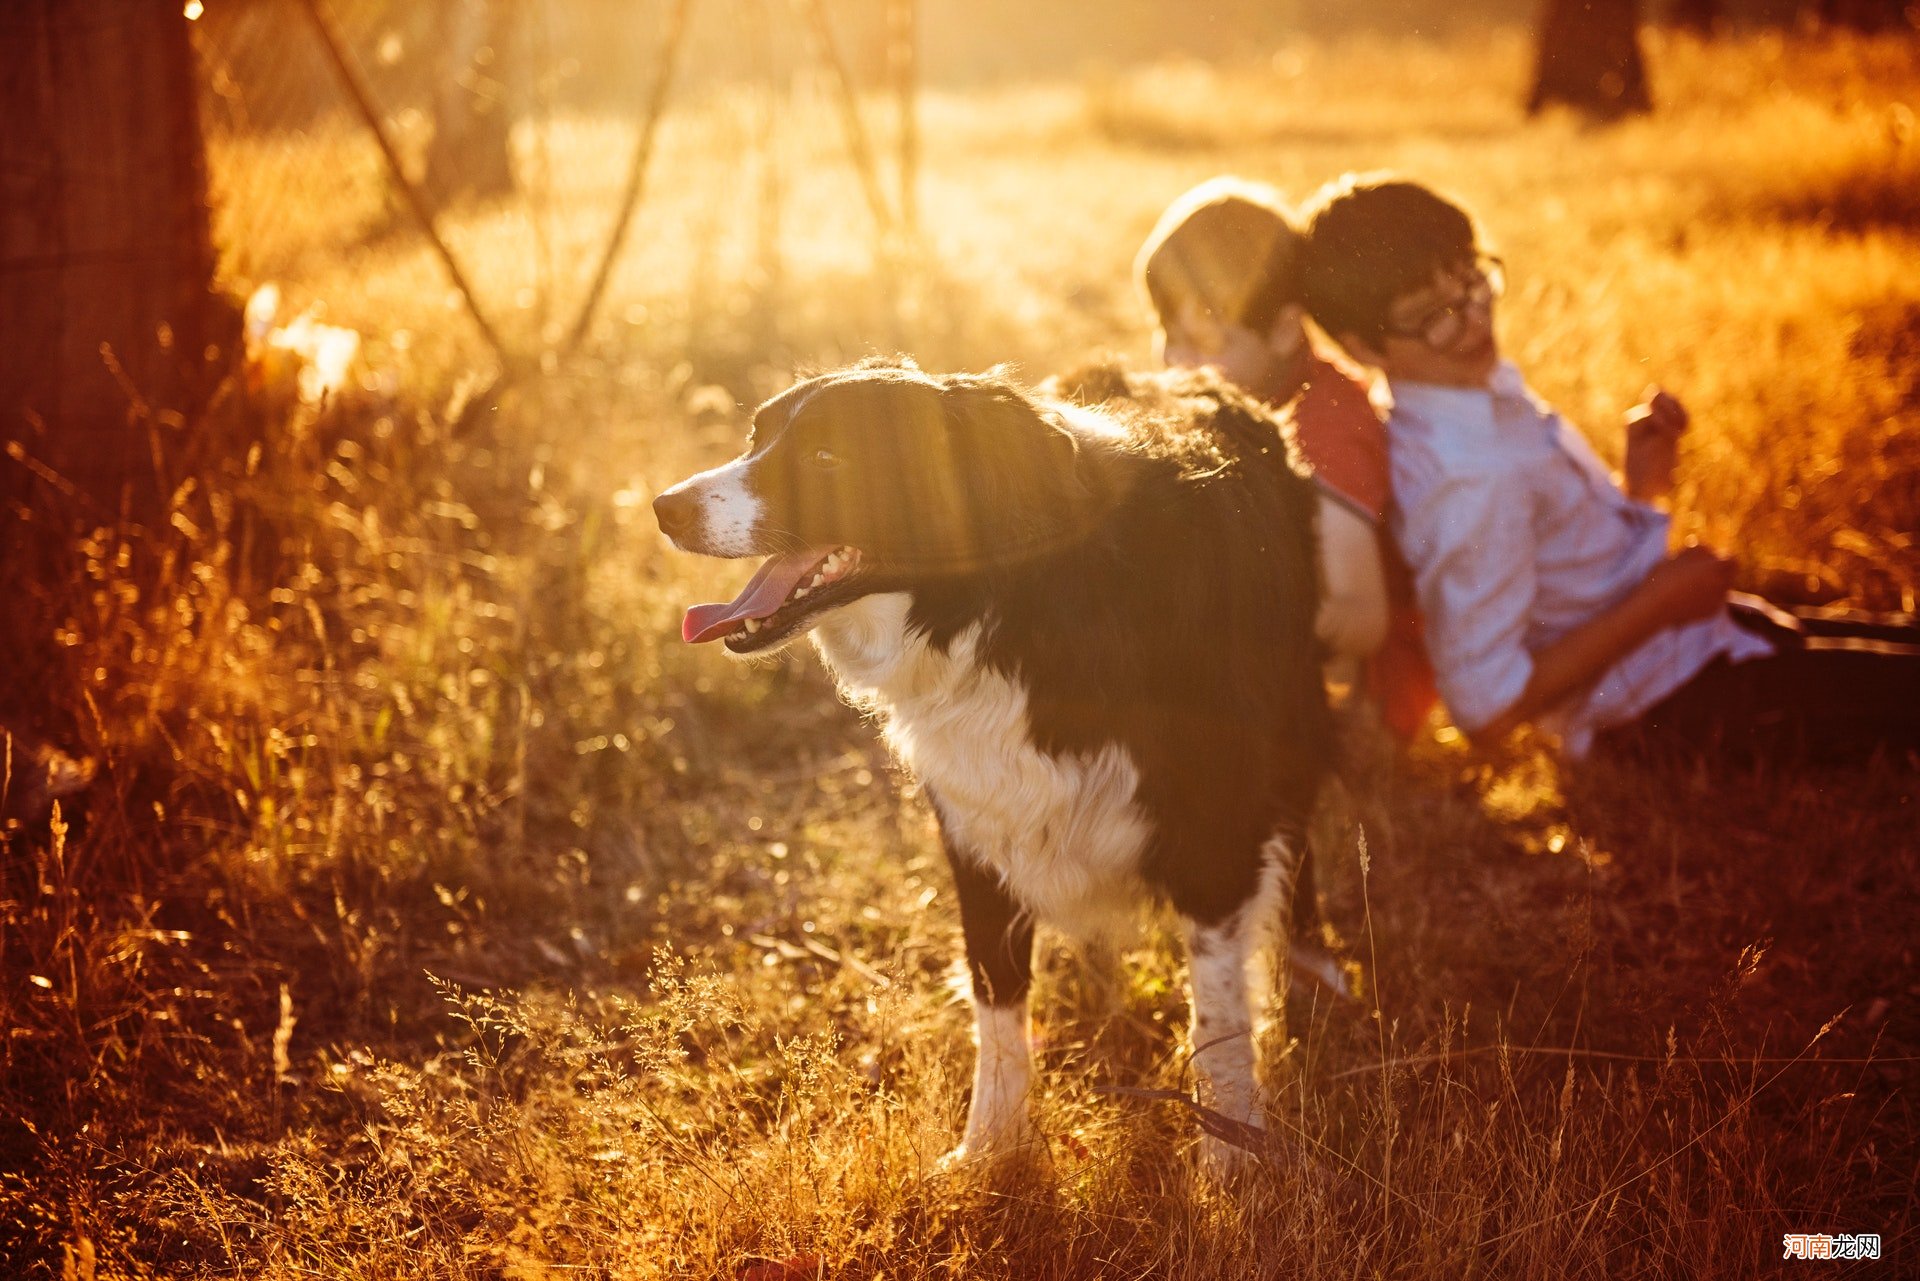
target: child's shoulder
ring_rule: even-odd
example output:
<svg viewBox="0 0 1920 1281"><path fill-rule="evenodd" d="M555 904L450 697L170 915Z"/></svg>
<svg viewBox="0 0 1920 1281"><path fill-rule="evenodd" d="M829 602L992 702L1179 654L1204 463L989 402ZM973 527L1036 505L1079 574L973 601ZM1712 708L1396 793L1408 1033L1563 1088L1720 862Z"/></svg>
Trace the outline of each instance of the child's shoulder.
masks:
<svg viewBox="0 0 1920 1281"><path fill-rule="evenodd" d="M1390 488L1386 431L1369 398L1366 386L1335 364L1316 354L1302 389L1291 410L1297 442L1322 481L1376 521L1381 519L1388 503Z"/></svg>
<svg viewBox="0 0 1920 1281"><path fill-rule="evenodd" d="M1463 486L1513 486L1517 491L1529 487L1528 478L1539 460L1537 452L1495 442L1487 431L1476 430L1481 424L1465 416L1449 415L1444 408L1414 417L1397 402L1387 416L1390 464L1395 492L1406 499L1402 491L1451 490Z"/></svg>
<svg viewBox="0 0 1920 1281"><path fill-rule="evenodd" d="M1372 401L1368 385L1356 371L1316 351L1312 355L1294 410L1295 418L1305 427L1322 425L1384 439L1384 423Z"/></svg>

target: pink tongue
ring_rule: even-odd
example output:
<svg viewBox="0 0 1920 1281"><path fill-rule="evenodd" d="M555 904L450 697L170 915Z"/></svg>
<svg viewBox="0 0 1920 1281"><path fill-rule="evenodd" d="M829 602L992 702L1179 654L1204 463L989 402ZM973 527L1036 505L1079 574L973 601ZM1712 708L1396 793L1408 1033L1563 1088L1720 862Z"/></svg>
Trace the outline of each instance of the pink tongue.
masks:
<svg viewBox="0 0 1920 1281"><path fill-rule="evenodd" d="M815 568L830 553L819 549L805 549L768 558L735 600L724 604L702 604L689 607L683 621L683 640L688 643L701 643L729 634L741 620L764 618L776 612L802 577Z"/></svg>

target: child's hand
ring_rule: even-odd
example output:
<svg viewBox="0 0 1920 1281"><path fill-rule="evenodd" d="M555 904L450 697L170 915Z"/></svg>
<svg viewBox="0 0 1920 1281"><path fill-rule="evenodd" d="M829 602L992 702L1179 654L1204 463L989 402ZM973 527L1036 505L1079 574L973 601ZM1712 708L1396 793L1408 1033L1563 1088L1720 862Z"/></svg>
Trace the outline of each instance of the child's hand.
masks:
<svg viewBox="0 0 1920 1281"><path fill-rule="evenodd" d="M1626 416L1627 435L1624 470L1625 488L1629 497L1645 502L1666 496L1672 489L1678 442L1688 425L1688 414L1676 397L1654 387L1646 402L1631 409Z"/></svg>
<svg viewBox="0 0 1920 1281"><path fill-rule="evenodd" d="M1663 614L1675 623L1705 618L1725 608L1728 593L1732 588L1737 565L1733 559L1703 546L1689 546L1672 554L1653 571L1648 583L1657 584Z"/></svg>

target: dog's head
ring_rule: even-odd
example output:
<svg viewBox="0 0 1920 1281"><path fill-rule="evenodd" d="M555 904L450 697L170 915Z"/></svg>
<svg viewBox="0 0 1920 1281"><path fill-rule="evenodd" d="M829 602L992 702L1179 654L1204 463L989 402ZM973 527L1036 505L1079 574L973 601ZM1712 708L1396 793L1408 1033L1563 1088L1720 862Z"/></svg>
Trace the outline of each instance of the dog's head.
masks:
<svg viewBox="0 0 1920 1281"><path fill-rule="evenodd" d="M935 578L974 573L1044 553L1071 536L1090 499L1089 432L996 374L933 376L910 367L868 365L803 381L756 410L746 452L732 462L679 483L654 500L659 527L682 549L716 557L768 557L746 588L731 603L693 606L682 631L691 643L720 638L737 655L768 651L809 629L821 615L874 592L902 590Z"/></svg>

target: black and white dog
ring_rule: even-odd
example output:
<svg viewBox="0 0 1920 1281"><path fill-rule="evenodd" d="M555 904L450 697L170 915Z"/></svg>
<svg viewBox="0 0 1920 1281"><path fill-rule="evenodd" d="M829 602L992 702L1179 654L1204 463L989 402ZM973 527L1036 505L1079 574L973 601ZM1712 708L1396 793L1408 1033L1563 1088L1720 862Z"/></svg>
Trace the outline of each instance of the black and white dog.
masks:
<svg viewBox="0 0 1920 1281"><path fill-rule="evenodd" d="M668 489L653 504L661 528L681 549L718 557L768 557L738 598L688 610L683 636L746 655L770 651L807 632L850 701L881 719L887 740L932 800L956 882L977 1020L978 1058L961 1156L996 1156L1029 1140L1030 1040L1026 1004L1035 918L1082 935L1109 934L1135 921L1141 899L1159 894L1184 918L1191 953L1192 1046L1203 1102L1239 1123L1261 1124L1254 1045L1269 957L1285 957L1286 904L1302 854L1306 821L1333 751L1314 630L1317 595L1313 484L1295 466L1280 425L1262 408L1206 376L1098 371L1041 399L998 374L931 376L909 366L870 363L802 382L758 408L744 455ZM1203 1156L1216 1165L1232 1155L1210 1138Z"/></svg>

